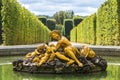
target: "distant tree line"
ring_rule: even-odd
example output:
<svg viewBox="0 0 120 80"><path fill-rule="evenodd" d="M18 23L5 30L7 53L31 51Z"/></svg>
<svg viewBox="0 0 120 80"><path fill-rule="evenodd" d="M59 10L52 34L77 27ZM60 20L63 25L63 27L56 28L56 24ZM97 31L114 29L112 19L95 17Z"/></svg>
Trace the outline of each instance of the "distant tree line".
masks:
<svg viewBox="0 0 120 80"><path fill-rule="evenodd" d="M43 23L44 24L51 30L55 30L53 29L60 30L62 34L62 35L66 36L69 40L70 38L70 33L71 29L74 29L72 28L76 26L84 19L82 17L74 15L74 12L71 10L67 10L65 11L61 11L57 12L54 14L53 15L53 16L49 18L49 17L42 16L38 16L39 20L41 20Z"/></svg>

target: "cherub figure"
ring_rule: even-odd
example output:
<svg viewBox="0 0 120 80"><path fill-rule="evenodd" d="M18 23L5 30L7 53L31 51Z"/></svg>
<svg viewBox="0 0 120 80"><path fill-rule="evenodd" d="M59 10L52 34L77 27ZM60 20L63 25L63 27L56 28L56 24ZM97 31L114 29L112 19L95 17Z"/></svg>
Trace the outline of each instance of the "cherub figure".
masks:
<svg viewBox="0 0 120 80"><path fill-rule="evenodd" d="M45 44L46 51L44 55L40 60L39 58L38 65L36 66L40 66L44 63L48 61L52 61L55 56L54 49L55 51L55 46L56 45L52 44L49 46Z"/></svg>
<svg viewBox="0 0 120 80"><path fill-rule="evenodd" d="M25 55L25 59L27 59L32 58L34 63L35 61L36 63L37 57L41 57L45 54L42 53L45 53L45 46L42 44L38 46L37 49L34 49L36 50Z"/></svg>
<svg viewBox="0 0 120 80"><path fill-rule="evenodd" d="M54 30L50 32L50 36L53 40L57 40L58 41L56 46L56 55L59 54L58 58L59 57L61 59L65 60L66 59L67 61L67 58L63 57L63 56L61 53L60 55L58 51L57 53L58 49L62 48L64 51L66 56L67 55L68 56L77 63L79 67L83 67L83 64L76 58L75 54L79 53L78 54L80 53L77 51L77 49L73 46L72 46L70 42L66 37L62 36L61 37L60 31L56 30ZM70 61L70 60L69 59L69 61Z"/></svg>
<svg viewBox="0 0 120 80"><path fill-rule="evenodd" d="M56 50L56 46L53 44L48 45L50 46L46 45L45 44L46 50L45 54L40 60L39 58L38 65L36 66L41 66L43 63L52 61L55 57L55 56L59 58L60 59L67 61L68 61L67 64L69 65L73 63L74 61L73 60L68 58L60 53L61 52L55 52L57 53L53 52ZM61 57L62 57L62 58L61 59Z"/></svg>
<svg viewBox="0 0 120 80"><path fill-rule="evenodd" d="M42 44L38 46L37 49L36 49L32 52L30 52L26 54L24 59L25 59L23 64L26 65L30 65L31 63L38 62L39 59L43 56L44 56L45 50L45 46Z"/></svg>
<svg viewBox="0 0 120 80"><path fill-rule="evenodd" d="M39 54L39 53L36 48L35 51L27 53L25 56L25 59L31 58Z"/></svg>
<svg viewBox="0 0 120 80"><path fill-rule="evenodd" d="M85 46L82 46L81 52L81 56L83 56L87 58L94 58L96 54L95 53L92 49L84 45Z"/></svg>

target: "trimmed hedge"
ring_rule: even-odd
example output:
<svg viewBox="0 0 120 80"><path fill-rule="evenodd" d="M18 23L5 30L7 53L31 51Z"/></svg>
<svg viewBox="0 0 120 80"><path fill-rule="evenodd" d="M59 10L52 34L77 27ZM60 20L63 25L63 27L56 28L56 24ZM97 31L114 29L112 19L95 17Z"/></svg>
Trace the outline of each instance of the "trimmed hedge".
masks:
<svg viewBox="0 0 120 80"><path fill-rule="evenodd" d="M70 32L70 41L75 42L77 42L77 27L73 28Z"/></svg>
<svg viewBox="0 0 120 80"><path fill-rule="evenodd" d="M74 22L74 26L77 26L83 19L79 17L75 17L73 18Z"/></svg>
<svg viewBox="0 0 120 80"><path fill-rule="evenodd" d="M56 20L54 19L47 19L47 21L46 25L50 30L54 30L56 25Z"/></svg>
<svg viewBox="0 0 120 80"><path fill-rule="evenodd" d="M120 4L120 1L118 0L110 0L106 1L98 10L97 21L97 34L96 32L97 39L96 43L98 44L105 45L120 45L120 22L119 24L120 20L120 6L119 8Z"/></svg>
<svg viewBox="0 0 120 80"><path fill-rule="evenodd" d="M2 18L1 14L2 4L2 0L0 0L0 45L2 42Z"/></svg>
<svg viewBox="0 0 120 80"><path fill-rule="evenodd" d="M73 28L73 20L71 19L64 19L64 25L65 31L65 35L69 40L70 38L70 32Z"/></svg>
<svg viewBox="0 0 120 80"><path fill-rule="evenodd" d="M45 25L46 25L47 19L45 16L40 16L42 17L38 17L39 20Z"/></svg>
<svg viewBox="0 0 120 80"><path fill-rule="evenodd" d="M93 14L90 16L89 16L82 21L77 27L77 42L87 43L91 44L102 45L120 45L120 0L109 0L107 1L103 4L101 6L98 10L96 14L97 15ZM71 31L71 38L74 33L74 31Z"/></svg>
<svg viewBox="0 0 120 80"><path fill-rule="evenodd" d="M96 14L92 14L94 15L89 16L82 21L77 27L75 31L77 31L73 33L71 32L71 36L72 38L72 34L76 34L75 33L77 34L77 39L76 37L77 40L75 41L79 42L93 44L95 44L96 34ZM74 36L75 36L76 35L74 35Z"/></svg>
<svg viewBox="0 0 120 80"><path fill-rule="evenodd" d="M64 26L60 24L56 24L55 30L60 30L62 35L64 35Z"/></svg>
<svg viewBox="0 0 120 80"><path fill-rule="evenodd" d="M10 45L27 44L31 44L36 43L45 42L50 40L48 35L50 31L46 26L43 25L41 21L39 21L37 17L29 11L23 7L15 0L2 0L2 9L1 13L2 17L2 22L3 20L2 27L3 32L2 34L3 44L6 45Z"/></svg>

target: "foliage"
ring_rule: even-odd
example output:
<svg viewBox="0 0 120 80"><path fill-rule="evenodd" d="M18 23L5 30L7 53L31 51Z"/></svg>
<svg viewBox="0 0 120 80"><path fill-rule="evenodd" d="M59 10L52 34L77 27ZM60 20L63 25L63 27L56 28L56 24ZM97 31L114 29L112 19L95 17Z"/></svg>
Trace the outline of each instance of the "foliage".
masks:
<svg viewBox="0 0 120 80"><path fill-rule="evenodd" d="M56 21L56 24L62 24L63 26L64 20L65 19L72 19L74 14L75 13L71 10L65 10L67 11L62 11L56 12L53 16L53 17Z"/></svg>
<svg viewBox="0 0 120 80"><path fill-rule="evenodd" d="M56 30L60 30L61 34L64 35L64 26L60 24L56 24L55 29Z"/></svg>
<svg viewBox="0 0 120 80"><path fill-rule="evenodd" d="M120 45L120 1L118 0L108 0L103 4L101 6L96 13L97 14L93 14L85 18L84 19L81 23L78 24L77 29L77 42L87 43L91 44L104 45ZM75 30L74 28L71 32L71 37L73 37L73 33L74 35L76 30ZM74 39L70 39L73 40L74 42Z"/></svg>
<svg viewBox="0 0 120 80"><path fill-rule="evenodd" d="M48 33L49 35L49 29L40 22L36 16L29 11L23 7L15 0L2 0L2 10L1 12L3 24L2 22L2 29L3 33L2 34L3 44L6 45L10 45L25 44L29 44L36 43L50 40L47 38L49 38ZM43 35L47 35L48 36L43 36Z"/></svg>
<svg viewBox="0 0 120 80"><path fill-rule="evenodd" d="M74 27L70 32L70 41L75 42L77 42L77 27Z"/></svg>
<svg viewBox="0 0 120 80"><path fill-rule="evenodd" d="M96 31L95 33L96 25L96 14L94 14L92 15L87 17L77 26L77 30L75 30L77 34L77 40L75 41L85 43L95 44L95 35ZM74 33L73 32L73 34L74 34Z"/></svg>
<svg viewBox="0 0 120 80"><path fill-rule="evenodd" d="M77 26L83 19L79 17L75 17L73 18L74 22L74 26Z"/></svg>
<svg viewBox="0 0 120 80"><path fill-rule="evenodd" d="M56 20L54 19L47 19L46 25L50 30L54 30L56 25Z"/></svg>
<svg viewBox="0 0 120 80"><path fill-rule="evenodd" d="M70 32L73 27L73 20L71 19L65 19L64 22L65 34L65 35L69 40L70 38Z"/></svg>
<svg viewBox="0 0 120 80"><path fill-rule="evenodd" d="M45 16L41 16L37 18L44 24L45 25L46 25L47 19Z"/></svg>
<svg viewBox="0 0 120 80"><path fill-rule="evenodd" d="M1 14L2 4L2 0L0 0L0 45L2 42L2 34L1 36L2 32L2 18Z"/></svg>
<svg viewBox="0 0 120 80"><path fill-rule="evenodd" d="M120 27L120 22L119 24L120 19L119 14L120 12L118 12L119 10L118 6L120 6L119 1L117 0L110 0L106 1L98 10L97 21L97 29L96 33L97 39L96 43L98 44L107 45L120 45L120 37L119 39L120 35L120 31L119 33Z"/></svg>

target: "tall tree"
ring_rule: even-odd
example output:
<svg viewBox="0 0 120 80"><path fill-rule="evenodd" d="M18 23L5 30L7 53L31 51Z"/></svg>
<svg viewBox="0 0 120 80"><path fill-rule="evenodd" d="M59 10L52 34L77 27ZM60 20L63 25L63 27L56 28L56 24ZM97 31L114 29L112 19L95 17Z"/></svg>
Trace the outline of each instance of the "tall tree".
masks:
<svg viewBox="0 0 120 80"><path fill-rule="evenodd" d="M71 10L65 10L67 11L62 11L56 12L53 16L53 17L56 21L57 24L62 24L63 26L64 20L65 19L72 19L74 14L75 13Z"/></svg>
<svg viewBox="0 0 120 80"><path fill-rule="evenodd" d="M74 15L74 12L71 10L66 10L65 13L65 19L72 19Z"/></svg>

